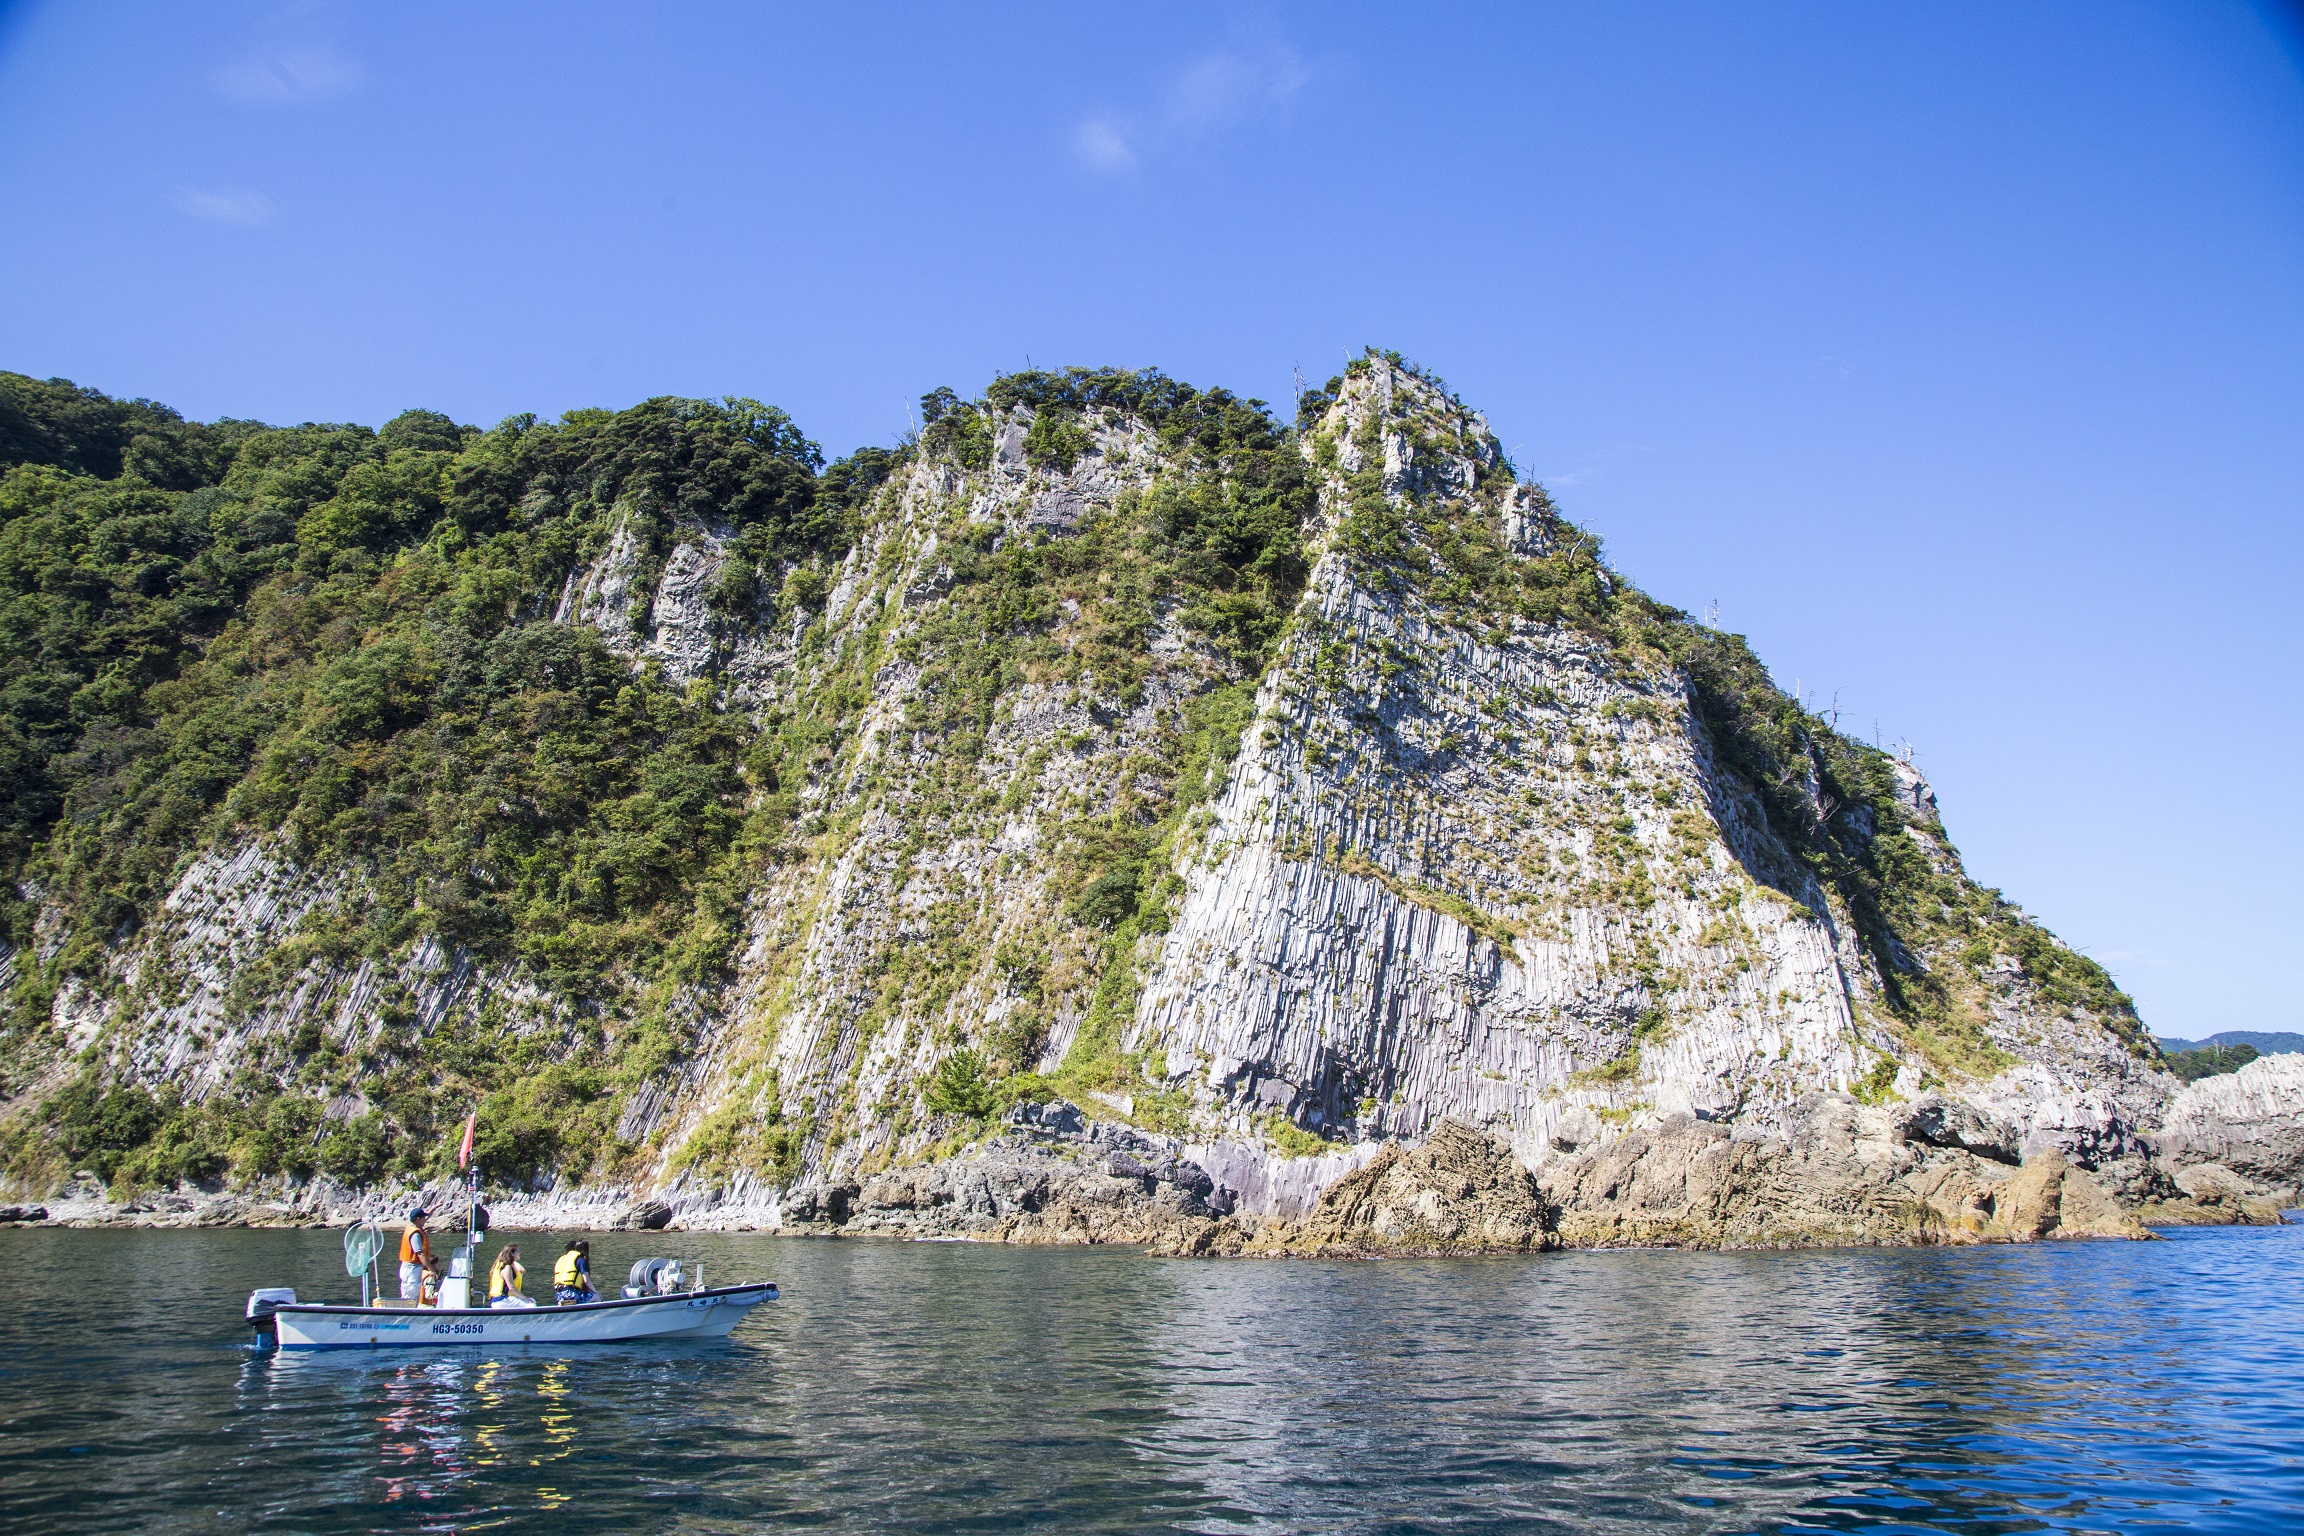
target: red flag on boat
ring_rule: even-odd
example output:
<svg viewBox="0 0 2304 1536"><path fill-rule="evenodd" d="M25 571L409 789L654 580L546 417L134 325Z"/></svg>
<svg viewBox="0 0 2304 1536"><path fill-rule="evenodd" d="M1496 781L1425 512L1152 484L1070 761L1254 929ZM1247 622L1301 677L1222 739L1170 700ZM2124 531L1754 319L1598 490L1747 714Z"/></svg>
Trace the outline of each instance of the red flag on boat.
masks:
<svg viewBox="0 0 2304 1536"><path fill-rule="evenodd" d="M459 1156L459 1169L468 1167L471 1161L476 1123L476 1112L468 1118L462 1139Z"/></svg>

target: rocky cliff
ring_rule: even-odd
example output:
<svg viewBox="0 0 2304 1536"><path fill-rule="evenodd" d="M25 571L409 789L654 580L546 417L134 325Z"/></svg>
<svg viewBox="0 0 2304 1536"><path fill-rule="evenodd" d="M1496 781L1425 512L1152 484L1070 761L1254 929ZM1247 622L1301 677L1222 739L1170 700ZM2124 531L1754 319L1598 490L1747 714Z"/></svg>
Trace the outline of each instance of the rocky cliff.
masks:
<svg viewBox="0 0 2304 1536"><path fill-rule="evenodd" d="M678 1220L1250 1248L1259 1224L1302 1222L1314 1248L1548 1243L1953 1240L2123 1228L2113 1201L2194 1216L2295 1194L2304 1085L2274 1057L2181 1091L2110 978L1964 873L1923 778L1786 698L1742 644L1632 590L1537 486L1517 481L1484 421L1423 373L1371 353L1280 426L1253 403L1131 374L1018 375L973 402L939 391L918 441L838 468L836 532L764 537L756 492L576 472L493 434L436 449L443 486L491 485L499 531L389 550L353 571L380 592L433 584L408 688L445 688L464 623L506 687L504 760L539 775L565 757L563 718L645 718L649 732L581 746L645 759L631 799L559 812L590 841L481 843L408 874L382 773L326 827L244 787L224 792L143 903L100 924L57 851L24 861L7 1113L17 1184L53 1194L98 1147L116 1193L180 1186L318 1212L437 1174L450 1129L477 1105L504 1211L547 1218L658 1199ZM1464 1160L1476 1130L1533 1182L1486 1177L1502 1215L1454 1212L1404 1146ZM510 769L440 772L480 821L548 797ZM397 642L376 621L336 635L295 707L326 711L328 680ZM318 578L303 557L243 602L268 616ZM404 735L462 729L412 703ZM705 823L724 829L691 854L671 844Z"/></svg>

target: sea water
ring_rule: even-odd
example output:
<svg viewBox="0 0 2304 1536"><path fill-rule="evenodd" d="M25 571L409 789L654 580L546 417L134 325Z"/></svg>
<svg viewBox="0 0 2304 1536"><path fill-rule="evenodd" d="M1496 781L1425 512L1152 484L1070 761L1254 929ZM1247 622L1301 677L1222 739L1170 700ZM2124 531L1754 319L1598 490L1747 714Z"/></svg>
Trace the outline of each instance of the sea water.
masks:
<svg viewBox="0 0 2304 1536"><path fill-rule="evenodd" d="M727 1340L550 1350L452 1348L285 1355L253 1349L239 1311L251 1287L292 1283L305 1298L353 1296L333 1232L3 1231L0 1242L0 1526L24 1531L1014 1531L2304 1531L2304 1228L2183 1231L2162 1242L1736 1254L1618 1252L1457 1261L1154 1260L1134 1251L628 1233L594 1239L595 1272L613 1278L644 1253L700 1259L709 1284L772 1278L784 1289ZM541 1277L562 1244L544 1234L503 1234Z"/></svg>

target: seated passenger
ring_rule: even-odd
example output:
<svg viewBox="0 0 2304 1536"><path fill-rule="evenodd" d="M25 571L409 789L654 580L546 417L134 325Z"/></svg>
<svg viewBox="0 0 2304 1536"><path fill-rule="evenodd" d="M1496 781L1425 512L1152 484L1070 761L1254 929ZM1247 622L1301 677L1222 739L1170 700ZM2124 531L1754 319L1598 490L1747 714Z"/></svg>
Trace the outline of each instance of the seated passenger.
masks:
<svg viewBox="0 0 2304 1536"><path fill-rule="evenodd" d="M437 1307L439 1303L439 1287L442 1276L439 1262L436 1256L427 1251L423 1259L420 1290L417 1305L425 1307Z"/></svg>
<svg viewBox="0 0 2304 1536"><path fill-rule="evenodd" d="M517 1245L506 1245L491 1269L487 1304L492 1308L534 1307L535 1303L523 1293L525 1271L519 1261Z"/></svg>
<svg viewBox="0 0 2304 1536"><path fill-rule="evenodd" d="M589 1250L588 1240L571 1240L554 1265L554 1280L556 1300L562 1304L577 1304L598 1301L600 1297L590 1281L588 1260Z"/></svg>

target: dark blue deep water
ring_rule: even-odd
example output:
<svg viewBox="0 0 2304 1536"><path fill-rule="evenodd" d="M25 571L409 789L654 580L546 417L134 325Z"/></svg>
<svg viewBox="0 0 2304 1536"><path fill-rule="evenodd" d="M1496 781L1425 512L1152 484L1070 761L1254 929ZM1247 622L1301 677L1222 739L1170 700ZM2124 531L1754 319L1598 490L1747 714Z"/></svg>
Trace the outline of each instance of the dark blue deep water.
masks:
<svg viewBox="0 0 2304 1536"><path fill-rule="evenodd" d="M1343 1532L1498 1531L2304 1531L2304 1228L2180 1233L2164 1243L1746 1255L1566 1254L1511 1261L1344 1263L1152 1260L1131 1252L763 1238L615 1236L595 1243L606 1274L648 1250L701 1256L711 1281L775 1278L785 1292L724 1343L635 1346L567 1356L452 1350L287 1358L251 1351L236 1319L244 1292L262 1282L342 1296L336 1233L0 1231L0 1526L25 1531L1005 1531L1021 1529Z"/></svg>

